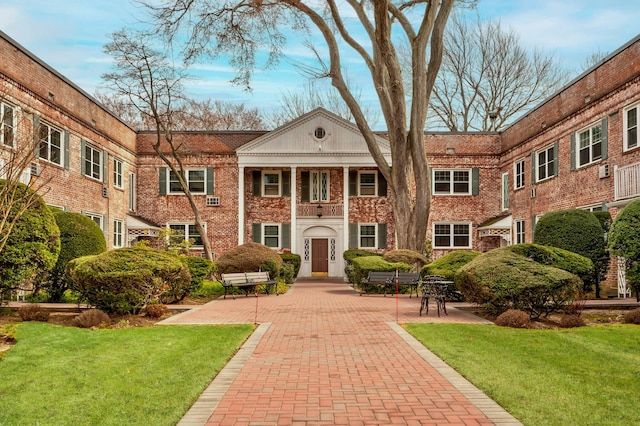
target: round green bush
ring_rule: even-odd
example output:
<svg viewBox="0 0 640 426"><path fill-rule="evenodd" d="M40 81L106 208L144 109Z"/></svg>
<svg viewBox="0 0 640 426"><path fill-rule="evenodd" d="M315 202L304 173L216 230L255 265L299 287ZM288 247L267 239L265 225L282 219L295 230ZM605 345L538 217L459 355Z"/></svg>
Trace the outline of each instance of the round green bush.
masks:
<svg viewBox="0 0 640 426"><path fill-rule="evenodd" d="M300 269L301 263L301 256L297 254L291 253L282 253L280 255L283 261L283 265L285 264L289 264L293 266L293 275L292 279L295 279L298 275Z"/></svg>
<svg viewBox="0 0 640 426"><path fill-rule="evenodd" d="M609 257L606 247L604 232L599 220L589 211L578 209L569 209L549 212L541 217L536 224L534 235L534 243L565 249L591 259L595 266L594 272L589 276L582 277L585 285L584 291L589 291L594 284L598 284L599 277L604 275L609 264ZM599 296L599 288L597 287L596 291Z"/></svg>
<svg viewBox="0 0 640 426"><path fill-rule="evenodd" d="M61 250L56 263L47 282L42 286L47 290L50 302L61 302L65 291L70 288L71 282L65 271L67 263L71 260L79 257L98 254L106 251L107 247L103 232L97 224L90 218L79 213L68 212L58 209L51 209L60 231Z"/></svg>
<svg viewBox="0 0 640 426"><path fill-rule="evenodd" d="M411 272L412 266L408 264L399 262L388 262L381 256L374 256L355 257L352 261L352 267L347 276L348 280L351 284L360 285L363 279L367 277L369 272L391 272L397 270L400 272Z"/></svg>
<svg viewBox="0 0 640 426"><path fill-rule="evenodd" d="M593 262L589 259L583 256L571 251L555 247L536 244L519 244L503 248L503 249L525 257L543 265L550 266L564 270L578 276L582 279L586 279L592 275L594 270Z"/></svg>
<svg viewBox="0 0 640 426"><path fill-rule="evenodd" d="M455 276L456 284L467 301L480 305L496 316L509 309L516 309L528 312L531 318L538 318L542 315L561 310L575 299L582 282L578 276L561 269L538 263L531 259L515 253L508 247L492 250L479 256L458 270Z"/></svg>
<svg viewBox="0 0 640 426"><path fill-rule="evenodd" d="M344 252L343 255L344 260L348 263L352 262L353 259L360 257L376 256L381 257L382 255L378 253L362 249L349 249Z"/></svg>
<svg viewBox="0 0 640 426"><path fill-rule="evenodd" d="M279 276L279 272L283 261L279 254L272 249L264 245L253 242L249 242L231 249L220 256L217 261L218 273L231 273L250 272L265 271L269 272L270 277L275 278Z"/></svg>
<svg viewBox="0 0 640 426"><path fill-rule="evenodd" d="M5 247L0 253L0 301L6 298L10 290L19 286L25 282L35 278L37 274L46 274L53 268L56 263L60 250L60 232L53 215L41 197L31 189L22 184L17 184L13 202L7 203L2 209L9 207L5 224L12 223L18 214L19 216L12 229L3 228L3 232L10 232ZM4 180L0 180L0 193L3 193L6 184Z"/></svg>
<svg viewBox="0 0 640 426"><path fill-rule="evenodd" d="M180 258L188 268L191 278L190 285L186 288L181 288L179 293L165 292L162 298L164 303L172 303L183 300L189 294L198 292L202 286L205 279L206 279L216 272L216 264L208 259L200 257L180 255Z"/></svg>
<svg viewBox="0 0 640 426"><path fill-rule="evenodd" d="M144 247L133 247L113 250L98 255L86 256L68 262L67 272L73 281L73 289L79 292L82 300L108 313L129 314L138 314L147 304L160 302L165 293L180 294L190 287L191 279L188 268L179 257L171 253Z"/></svg>
<svg viewBox="0 0 640 426"><path fill-rule="evenodd" d="M443 256L424 266L421 270L421 276L432 275L438 275L442 276L448 280L453 280L456 272L463 266L481 254L480 252L469 250L455 250Z"/></svg>

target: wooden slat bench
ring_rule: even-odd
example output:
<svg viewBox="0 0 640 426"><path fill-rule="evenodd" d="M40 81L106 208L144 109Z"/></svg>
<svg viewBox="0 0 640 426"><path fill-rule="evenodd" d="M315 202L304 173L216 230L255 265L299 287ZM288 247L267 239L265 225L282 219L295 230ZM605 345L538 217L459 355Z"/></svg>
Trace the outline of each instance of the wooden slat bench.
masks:
<svg viewBox="0 0 640 426"><path fill-rule="evenodd" d="M360 295L367 292L367 287L374 285L383 285L384 291L384 295L386 298L387 291L391 294L395 293L396 277L396 272L392 271L390 272L369 272L367 278L362 282ZM418 286L420 279L419 273L414 273L400 272L397 274L398 282L398 286L409 287L410 298L412 297L412 293L415 292L418 296Z"/></svg>
<svg viewBox="0 0 640 426"><path fill-rule="evenodd" d="M248 296L249 292L253 292L257 297L257 286L261 285L265 285L265 294L269 294L271 288L275 288L276 295L278 295L277 286L277 281L271 280L267 271L262 272L252 272L230 273L224 273L221 275L222 283L225 293L223 298L226 299L226 294L231 294L232 298L235 299L234 288L240 288L245 292L245 296Z"/></svg>

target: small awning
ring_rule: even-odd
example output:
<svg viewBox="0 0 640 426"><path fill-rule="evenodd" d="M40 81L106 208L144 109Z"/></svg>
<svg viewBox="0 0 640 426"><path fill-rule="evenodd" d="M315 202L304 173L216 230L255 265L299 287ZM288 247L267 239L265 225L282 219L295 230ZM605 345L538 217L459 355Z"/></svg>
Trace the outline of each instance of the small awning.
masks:
<svg viewBox="0 0 640 426"><path fill-rule="evenodd" d="M139 216L127 215L126 220L126 224L127 232L131 240L136 238L134 237L143 236L158 237L158 233L161 228L160 226Z"/></svg>
<svg viewBox="0 0 640 426"><path fill-rule="evenodd" d="M480 224L478 228L480 238L498 236L509 242L511 241L512 215L501 215L488 220Z"/></svg>

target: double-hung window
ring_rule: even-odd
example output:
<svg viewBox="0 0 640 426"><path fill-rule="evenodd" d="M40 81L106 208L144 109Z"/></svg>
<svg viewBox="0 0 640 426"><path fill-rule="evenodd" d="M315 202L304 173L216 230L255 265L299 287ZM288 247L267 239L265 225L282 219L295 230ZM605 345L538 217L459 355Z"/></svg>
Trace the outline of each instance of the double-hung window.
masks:
<svg viewBox="0 0 640 426"><path fill-rule="evenodd" d="M514 221L514 225L515 243L517 244L521 244L525 243L525 224L524 220L520 219Z"/></svg>
<svg viewBox="0 0 640 426"><path fill-rule="evenodd" d="M123 247L124 239L124 222L118 218L113 221L114 230L113 228L113 247L118 248Z"/></svg>
<svg viewBox="0 0 640 426"><path fill-rule="evenodd" d="M265 246L276 249L280 249L280 226L277 224L264 224L263 227L264 242L263 243Z"/></svg>
<svg viewBox="0 0 640 426"><path fill-rule="evenodd" d="M113 170L114 186L117 188L122 189L123 187L123 162L122 160L118 158L114 158L113 161Z"/></svg>
<svg viewBox="0 0 640 426"><path fill-rule="evenodd" d="M471 223L434 223L433 234L433 248L471 248Z"/></svg>
<svg viewBox="0 0 640 426"><path fill-rule="evenodd" d="M15 147L15 111L14 107L4 103L0 103L0 145L10 147Z"/></svg>
<svg viewBox="0 0 640 426"><path fill-rule="evenodd" d="M262 176L263 176L263 190L262 194L265 196L277 197L281 195L281 184L280 186L281 178L281 173L276 171L274 172L264 172Z"/></svg>
<svg viewBox="0 0 640 426"><path fill-rule="evenodd" d="M534 153L534 163L536 182L538 182L554 177L556 172L557 150L557 144L554 144Z"/></svg>
<svg viewBox="0 0 640 426"><path fill-rule="evenodd" d="M516 190L525 187L525 159L520 159L514 163L514 189Z"/></svg>
<svg viewBox="0 0 640 426"><path fill-rule="evenodd" d="M472 181L472 169L453 169L449 170L439 169L435 169L433 173L433 195L471 195Z"/></svg>
<svg viewBox="0 0 640 426"><path fill-rule="evenodd" d="M501 207L503 211L508 210L509 206L509 190L508 177L508 173L503 173L502 176L502 198Z"/></svg>
<svg viewBox="0 0 640 426"><path fill-rule="evenodd" d="M195 224L179 223L181 224L169 224L168 226L172 233L170 237L170 242L173 244L179 244L185 241L190 241L193 246L202 246L203 244L202 239L196 228Z"/></svg>
<svg viewBox="0 0 640 426"><path fill-rule="evenodd" d="M83 215L88 217L94 221L100 228L100 229L104 230L104 216L100 214L88 212L82 212Z"/></svg>
<svg viewBox="0 0 640 426"><path fill-rule="evenodd" d="M625 110L624 115L624 151L630 150L636 148L640 145L638 133L638 117L640 114L640 103Z"/></svg>
<svg viewBox="0 0 640 426"><path fill-rule="evenodd" d="M84 144L84 164L83 171L85 175L98 180L102 180L103 162L103 151L87 143L88 144Z"/></svg>
<svg viewBox="0 0 640 426"><path fill-rule="evenodd" d="M359 192L359 196L377 196L376 182L377 172L360 172L358 180Z"/></svg>
<svg viewBox="0 0 640 426"><path fill-rule="evenodd" d="M58 165L63 165L63 149L62 132L59 130L45 123L40 123L38 133L39 144L38 157L42 159Z"/></svg>
<svg viewBox="0 0 640 426"><path fill-rule="evenodd" d="M376 242L377 240L376 230L377 226L376 224L360 224L359 227L359 248L376 248L377 246Z"/></svg>
<svg viewBox="0 0 640 426"><path fill-rule="evenodd" d="M206 182L206 169L192 169L185 171L185 176L189 190L193 194L205 194ZM169 177L168 181L169 183L169 194L182 194L184 191L178 179L178 176L172 171L168 169Z"/></svg>
<svg viewBox="0 0 640 426"><path fill-rule="evenodd" d="M602 126L599 122L598 124L586 129L577 132L576 142L577 144L576 149L577 159L576 164L580 167L585 166L601 159L602 159Z"/></svg>

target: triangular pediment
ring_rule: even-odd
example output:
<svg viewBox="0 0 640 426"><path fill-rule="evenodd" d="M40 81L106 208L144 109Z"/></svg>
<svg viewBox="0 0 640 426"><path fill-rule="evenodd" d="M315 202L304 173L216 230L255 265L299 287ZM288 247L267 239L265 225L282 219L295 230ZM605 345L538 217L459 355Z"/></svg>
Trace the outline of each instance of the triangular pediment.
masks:
<svg viewBox="0 0 640 426"><path fill-rule="evenodd" d="M364 138L354 124L322 108L318 108L240 147L236 152L241 164L243 158L259 156L263 158L268 157L275 157L282 158L287 157L324 158L326 163L327 157L355 157L372 158ZM383 138L377 136L379 147L386 157L390 157L389 142Z"/></svg>

